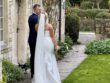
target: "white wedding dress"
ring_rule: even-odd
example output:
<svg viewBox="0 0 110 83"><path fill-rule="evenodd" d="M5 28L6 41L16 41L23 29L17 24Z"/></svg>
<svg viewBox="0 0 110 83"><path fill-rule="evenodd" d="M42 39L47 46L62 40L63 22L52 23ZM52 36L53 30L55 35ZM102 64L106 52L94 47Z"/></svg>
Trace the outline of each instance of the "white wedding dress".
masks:
<svg viewBox="0 0 110 83"><path fill-rule="evenodd" d="M51 39L49 31L44 31L45 17L45 15L43 14L41 14L40 19L38 31L37 41L36 43L35 58L35 71L34 76L32 80L32 83L61 83L60 77L58 69L55 55L54 50L54 45Z"/></svg>

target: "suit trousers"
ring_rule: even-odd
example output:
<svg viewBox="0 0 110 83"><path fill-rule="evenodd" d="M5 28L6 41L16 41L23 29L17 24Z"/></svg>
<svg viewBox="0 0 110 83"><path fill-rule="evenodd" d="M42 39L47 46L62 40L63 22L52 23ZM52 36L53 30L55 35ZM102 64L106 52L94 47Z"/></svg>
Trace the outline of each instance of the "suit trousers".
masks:
<svg viewBox="0 0 110 83"><path fill-rule="evenodd" d="M31 78L33 78L34 72L34 63L35 55L35 51L36 43L29 43L30 51L31 55L30 59L31 71Z"/></svg>

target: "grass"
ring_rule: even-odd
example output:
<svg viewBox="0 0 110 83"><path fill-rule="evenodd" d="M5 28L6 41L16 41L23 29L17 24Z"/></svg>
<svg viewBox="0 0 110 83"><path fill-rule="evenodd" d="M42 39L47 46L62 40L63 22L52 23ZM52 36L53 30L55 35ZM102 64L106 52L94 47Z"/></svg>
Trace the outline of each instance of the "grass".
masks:
<svg viewBox="0 0 110 83"><path fill-rule="evenodd" d="M80 66L73 71L67 78L63 80L63 83L110 83L110 55L98 55L92 56L93 55L89 56L88 57L84 62L80 64Z"/></svg>

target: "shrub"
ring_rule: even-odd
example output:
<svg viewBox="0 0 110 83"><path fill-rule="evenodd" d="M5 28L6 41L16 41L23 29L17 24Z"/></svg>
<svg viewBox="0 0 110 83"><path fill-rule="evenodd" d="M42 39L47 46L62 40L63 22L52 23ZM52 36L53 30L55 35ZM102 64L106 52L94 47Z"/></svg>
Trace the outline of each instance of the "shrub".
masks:
<svg viewBox="0 0 110 83"><path fill-rule="evenodd" d="M6 72L3 68L2 73L3 71L3 78L2 76L3 82L4 82L8 83L7 82L8 77Z"/></svg>
<svg viewBox="0 0 110 83"><path fill-rule="evenodd" d="M109 9L109 3L108 5L109 0L102 0L102 2L100 4L100 8L105 9Z"/></svg>
<svg viewBox="0 0 110 83"><path fill-rule="evenodd" d="M103 12L109 12L109 10L107 9L88 9L84 10L84 9L73 8L69 8L67 11L67 13L70 12L68 13L76 14L80 17L82 18L87 17L85 18L90 18L94 19L98 13Z"/></svg>
<svg viewBox="0 0 110 83"><path fill-rule="evenodd" d="M79 35L79 26L80 28L79 21L79 17L75 14L69 13L67 14L66 15L66 27L65 28L66 34L70 36L73 41L73 42L77 42Z"/></svg>
<svg viewBox="0 0 110 83"><path fill-rule="evenodd" d="M6 82L1 81L3 82L1 82L0 80L0 83L8 83Z"/></svg>
<svg viewBox="0 0 110 83"><path fill-rule="evenodd" d="M83 1L81 4L80 8L83 9L92 9L93 7L93 3L89 1Z"/></svg>
<svg viewBox="0 0 110 83"><path fill-rule="evenodd" d="M85 53L90 54L110 54L110 39L105 39L107 40L100 40L92 42L91 43L87 45L87 49L86 49Z"/></svg>
<svg viewBox="0 0 110 83"><path fill-rule="evenodd" d="M7 82L8 83L15 83L16 82L24 79L24 71L23 73L22 69L8 61L4 60L3 61L3 76L4 74L3 80Z"/></svg>
<svg viewBox="0 0 110 83"><path fill-rule="evenodd" d="M101 12L97 14L96 17L97 18L110 18L110 13L105 12Z"/></svg>
<svg viewBox="0 0 110 83"><path fill-rule="evenodd" d="M66 0L66 8L71 7L71 2L70 4L69 0Z"/></svg>
<svg viewBox="0 0 110 83"><path fill-rule="evenodd" d="M61 60L66 54L66 52L67 54L69 50L68 47L67 43L63 42L59 42L60 49L57 51L56 52L56 56L57 60Z"/></svg>
<svg viewBox="0 0 110 83"><path fill-rule="evenodd" d="M56 53L56 56L57 60L61 60L69 51L70 50L72 49L73 44L72 39L68 36L65 37L65 42L59 42L60 50L59 49Z"/></svg>
<svg viewBox="0 0 110 83"><path fill-rule="evenodd" d="M70 38L71 37L66 35L65 39L65 43L67 43L68 49L71 50L73 45L72 39Z"/></svg>

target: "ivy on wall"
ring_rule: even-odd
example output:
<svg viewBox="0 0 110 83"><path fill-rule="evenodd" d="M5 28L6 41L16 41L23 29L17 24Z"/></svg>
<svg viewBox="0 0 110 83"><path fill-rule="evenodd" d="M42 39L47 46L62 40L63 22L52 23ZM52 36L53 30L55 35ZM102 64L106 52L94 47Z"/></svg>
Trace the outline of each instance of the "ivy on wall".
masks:
<svg viewBox="0 0 110 83"><path fill-rule="evenodd" d="M44 8L48 15L49 20L49 24L50 23L54 26L55 30L58 24L59 14L59 0L43 0L43 4Z"/></svg>

